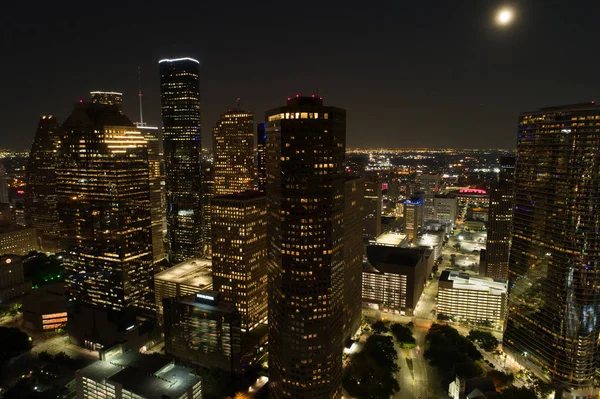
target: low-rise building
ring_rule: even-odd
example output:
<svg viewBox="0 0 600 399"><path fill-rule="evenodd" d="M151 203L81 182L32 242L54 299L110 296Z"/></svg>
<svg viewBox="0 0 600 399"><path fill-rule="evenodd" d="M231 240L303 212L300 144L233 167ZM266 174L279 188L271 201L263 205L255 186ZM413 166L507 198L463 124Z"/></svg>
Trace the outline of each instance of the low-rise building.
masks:
<svg viewBox="0 0 600 399"><path fill-rule="evenodd" d="M363 303L366 303L377 306L381 309L393 311L402 314L412 315L423 290L426 279L426 264L425 251L417 248L401 248L392 246L372 245L367 248L368 263L364 264L362 292Z"/></svg>
<svg viewBox="0 0 600 399"><path fill-rule="evenodd" d="M460 377L457 375L454 381L449 384L448 395L452 399L490 399L497 398L497 392L492 378L488 377L475 378L467 379Z"/></svg>
<svg viewBox="0 0 600 399"><path fill-rule="evenodd" d="M31 281L25 281L22 261L20 256L12 255L0 256L0 304L12 299L26 294L31 291Z"/></svg>
<svg viewBox="0 0 600 399"><path fill-rule="evenodd" d="M22 303L23 322L24 326L37 332L41 332L66 327L68 318L67 311L68 302L65 294L64 283L58 283L45 285L31 292L23 298Z"/></svg>
<svg viewBox="0 0 600 399"><path fill-rule="evenodd" d="M158 399L162 398L193 399L202 399L202 388L201 379L186 368L176 365L172 359L156 354L144 355L134 351L124 351L118 346L100 354L102 359L76 372L76 383L77 399L102 399L106 398L123 399Z"/></svg>
<svg viewBox="0 0 600 399"><path fill-rule="evenodd" d="M220 300L219 293L215 291L200 291L193 295L180 298L165 298L163 307L164 313L165 353L183 361L203 366L216 368L234 373L241 372L244 365L253 363L257 358L258 353L264 351L263 346L266 342L267 327L262 325L244 334L241 328L241 316L234 303Z"/></svg>
<svg viewBox="0 0 600 399"><path fill-rule="evenodd" d="M25 256L32 251L39 251L40 247L38 242L37 229L33 228L6 228L4 229L0 229L0 255L5 254L13 254L21 256Z"/></svg>
<svg viewBox="0 0 600 399"><path fill-rule="evenodd" d="M403 248L407 248L409 245L408 236L405 234L393 232L388 232L380 235L376 238L373 244L376 245L396 247Z"/></svg>
<svg viewBox="0 0 600 399"><path fill-rule="evenodd" d="M180 263L170 268L155 275L154 279L155 289L155 302L160 313L162 314L163 298L182 297L194 294L202 290L211 290L213 286L212 277L212 261L205 259L191 259Z"/></svg>
<svg viewBox="0 0 600 399"><path fill-rule="evenodd" d="M447 194L443 195L436 195L434 199L435 219L440 221L449 223L453 226L456 221L458 210L458 201L455 195L451 194Z"/></svg>
<svg viewBox="0 0 600 399"><path fill-rule="evenodd" d="M507 300L508 282L504 280L495 280L488 278L470 275L454 271L445 270L441 275L439 279L438 304L438 316L443 315L471 322L485 324L499 328L503 328L507 313Z"/></svg>

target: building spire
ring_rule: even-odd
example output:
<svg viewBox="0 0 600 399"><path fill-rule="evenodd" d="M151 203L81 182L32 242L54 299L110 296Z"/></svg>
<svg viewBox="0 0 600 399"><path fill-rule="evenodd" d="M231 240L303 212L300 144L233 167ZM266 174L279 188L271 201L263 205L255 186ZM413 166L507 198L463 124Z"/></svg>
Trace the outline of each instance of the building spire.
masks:
<svg viewBox="0 0 600 399"><path fill-rule="evenodd" d="M140 119L138 123L137 122L138 126L144 126L143 115L142 95L141 76L141 67L138 66L138 91L139 107Z"/></svg>

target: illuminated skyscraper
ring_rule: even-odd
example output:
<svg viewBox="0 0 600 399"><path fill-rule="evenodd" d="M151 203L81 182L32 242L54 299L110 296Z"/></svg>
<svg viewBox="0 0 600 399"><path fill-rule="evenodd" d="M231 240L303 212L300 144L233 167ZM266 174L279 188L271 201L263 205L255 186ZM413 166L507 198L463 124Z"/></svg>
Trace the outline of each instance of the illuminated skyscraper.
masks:
<svg viewBox="0 0 600 399"><path fill-rule="evenodd" d="M436 218L434 201L435 195L439 190L440 180L440 175L436 174L421 174L419 177L419 183L420 191L423 195L423 216L424 220L431 220Z"/></svg>
<svg viewBox="0 0 600 399"><path fill-rule="evenodd" d="M343 247L345 267L344 276L344 339L351 338L360 326L362 311L362 280L364 247L363 242L363 225L365 209L364 205L365 183L363 179L351 177L352 178L346 178L344 199L345 203L344 210L344 232Z"/></svg>
<svg viewBox="0 0 600 399"><path fill-rule="evenodd" d="M257 138L256 167L256 186L259 191L264 193L266 185L266 128L266 123L257 123L257 132L256 136Z"/></svg>
<svg viewBox="0 0 600 399"><path fill-rule="evenodd" d="M267 320L267 277L266 254L267 239L266 222L266 198L260 192L251 190L240 193L214 197L212 201L212 245L213 285L214 289L220 292L222 299L235 304L242 318L241 329L248 332Z"/></svg>
<svg viewBox="0 0 600 399"><path fill-rule="evenodd" d="M163 138L166 175L167 219L171 262L178 262L203 255L202 230L202 182L201 159L201 131L199 81L199 62L191 58L180 58L178 59L166 59L159 61L160 72L161 110L163 125Z"/></svg>
<svg viewBox="0 0 600 399"><path fill-rule="evenodd" d="M418 240L418 236L422 234L424 213L423 200L420 196L413 196L404 202L404 221L405 225L404 232L407 234L409 242L416 244Z"/></svg>
<svg viewBox="0 0 600 399"><path fill-rule="evenodd" d="M322 99L311 97L296 97L288 99L287 105L267 111L267 202L269 318L269 357L270 389L272 398L341 398L341 393L344 305L344 273L343 228L345 173L344 169L346 113L343 109L323 105Z"/></svg>
<svg viewBox="0 0 600 399"><path fill-rule="evenodd" d="M508 279L508 270L510 243L510 238L513 220L514 184L515 157L502 157L500 160L500 170L497 183L491 188L487 236L487 242L485 254L485 271L482 275L496 279Z"/></svg>
<svg viewBox="0 0 600 399"><path fill-rule="evenodd" d="M40 116L37 129L31 149L28 161L26 178L27 182L25 197L25 215L28 226L36 228L39 235L41 248L45 251L56 252L58 243L58 218L56 188L56 167L59 138L58 131L59 126L54 116Z"/></svg>
<svg viewBox="0 0 600 399"><path fill-rule="evenodd" d="M112 310L121 310L128 307L149 308L153 302L151 287L153 274L152 255L151 218L147 141L126 116L122 114L116 106L97 103L78 103L71 114L61 127L61 142L56 173L58 208L60 223L60 245L67 254L65 261L65 285L69 298L76 302Z"/></svg>
<svg viewBox="0 0 600 399"><path fill-rule="evenodd" d="M503 348L508 348L517 359L530 361L547 371L555 382L572 390L570 397L579 398L598 395L598 389L592 389L598 361L600 324L599 312L600 306L600 239L597 232L600 221L600 158L598 154L598 130L600 126L600 106L589 103L549 108L521 114L519 120L514 186L514 214L509 267L509 315Z"/></svg>
<svg viewBox="0 0 600 399"><path fill-rule="evenodd" d="M214 189L215 195L223 195L237 193L254 189L254 128L253 115L249 112L238 110L230 110L222 115L213 131L213 147Z"/></svg>
<svg viewBox="0 0 600 399"><path fill-rule="evenodd" d="M91 91L90 95L92 103L96 103L108 105L112 105L117 106L122 113L123 107L123 97L122 93L117 92L97 91Z"/></svg>
<svg viewBox="0 0 600 399"><path fill-rule="evenodd" d="M205 157L202 161L202 179L203 199L202 203L203 209L203 225L202 227L203 231L204 251L206 256L210 257L212 253L212 248L211 219L212 215L211 208L211 202L214 195L214 170L212 161Z"/></svg>

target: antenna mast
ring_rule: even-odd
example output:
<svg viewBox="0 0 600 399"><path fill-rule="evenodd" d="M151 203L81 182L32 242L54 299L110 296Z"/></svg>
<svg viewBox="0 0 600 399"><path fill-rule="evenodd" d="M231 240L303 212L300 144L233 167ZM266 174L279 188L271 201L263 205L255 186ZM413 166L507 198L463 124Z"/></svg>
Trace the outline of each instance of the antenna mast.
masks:
<svg viewBox="0 0 600 399"><path fill-rule="evenodd" d="M138 92L139 104L140 120L139 124L140 126L144 126L143 115L142 96L141 75L141 67L138 66Z"/></svg>

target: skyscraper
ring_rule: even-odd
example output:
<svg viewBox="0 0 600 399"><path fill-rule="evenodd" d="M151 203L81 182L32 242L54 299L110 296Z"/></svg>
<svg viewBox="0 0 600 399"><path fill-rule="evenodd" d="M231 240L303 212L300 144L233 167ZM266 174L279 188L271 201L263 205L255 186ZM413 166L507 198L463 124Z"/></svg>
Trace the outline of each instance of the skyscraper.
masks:
<svg viewBox="0 0 600 399"><path fill-rule="evenodd" d="M65 261L65 285L68 296L75 302L118 311L128 307L149 308L153 302L151 287L153 274L152 261L151 219L147 141L131 122L116 106L97 103L77 103L73 111L61 127L61 142L56 173L57 196L60 225L60 245L67 254Z"/></svg>
<svg viewBox="0 0 600 399"><path fill-rule="evenodd" d="M579 398L597 394L593 387L598 358L600 323L598 316L600 297L598 290L600 283L600 240L598 236L600 221L600 159L598 155L598 129L600 122L600 106L589 103L547 108L521 114L519 120L514 187L514 218L509 265L509 316L503 344L519 359L526 359L546 370L556 383L571 390L571 397Z"/></svg>
<svg viewBox="0 0 600 399"><path fill-rule="evenodd" d="M419 184L420 190L423 194L423 214L424 220L430 220L435 219L435 207L434 202L435 194L439 191L440 179L440 175L436 174L421 174L419 177Z"/></svg>
<svg viewBox="0 0 600 399"><path fill-rule="evenodd" d="M118 92L98 91L91 91L90 95L92 103L96 103L116 106L122 113L123 107L123 97L122 93Z"/></svg>
<svg viewBox="0 0 600 399"><path fill-rule="evenodd" d="M214 197L214 169L212 161L205 157L202 161L202 183L203 197L202 201L203 211L203 225L202 227L203 231L204 251L206 256L210 257L212 253L212 245L211 220L212 216L211 205L212 198Z"/></svg>
<svg viewBox="0 0 600 399"><path fill-rule="evenodd" d="M56 188L56 167L59 138L58 131L59 127L55 116L40 116L37 129L31 149L27 165L25 201L25 215L28 226L36 228L39 235L41 248L45 251L56 252L58 243L58 218Z"/></svg>
<svg viewBox="0 0 600 399"><path fill-rule="evenodd" d="M345 267L344 276L344 340L351 338L360 326L362 307L362 280L364 247L362 241L364 213L364 199L365 183L363 178L348 177L345 182L344 209L344 230L343 247Z"/></svg>
<svg viewBox="0 0 600 399"><path fill-rule="evenodd" d="M256 160L256 183L257 189L261 192L265 193L266 181L266 174L266 123L257 123L257 130L256 139L257 143Z"/></svg>
<svg viewBox="0 0 600 399"><path fill-rule="evenodd" d="M262 193L254 190L250 190L240 193L213 197L211 208L212 214L212 247L213 285L214 289L220 292L222 299L235 304L242 318L241 327L243 331L250 331L267 320L267 277L266 254L267 241L266 220L266 199Z"/></svg>
<svg viewBox="0 0 600 399"><path fill-rule="evenodd" d="M6 172L6 170L4 166L0 164L0 204L6 204L10 203L10 201L8 193L8 176Z"/></svg>
<svg viewBox="0 0 600 399"><path fill-rule="evenodd" d="M508 267L510 244L510 239L513 217L513 200L515 157L501 157L500 162L500 171L498 175L498 180L491 190L490 197L487 237L487 241L484 264L486 269L483 275L495 279L508 279Z"/></svg>
<svg viewBox="0 0 600 399"><path fill-rule="evenodd" d="M161 107L166 178L167 215L168 235L171 262L178 262L203 255L202 230L202 219L201 130L199 82L199 62L191 58L179 58L159 60L160 73Z"/></svg>
<svg viewBox="0 0 600 399"><path fill-rule="evenodd" d="M365 184L364 204L365 208L364 231L364 239L373 239L381 234L381 227L382 205L383 196L382 191L382 183L378 181L366 181Z"/></svg>
<svg viewBox="0 0 600 399"><path fill-rule="evenodd" d="M290 97L286 105L267 112L267 192L269 304L269 366L271 398L341 398L344 278L343 225L345 177L344 169L346 112L342 109L324 105L320 97Z"/></svg>
<svg viewBox="0 0 600 399"><path fill-rule="evenodd" d="M238 109L224 112L213 131L213 144L214 192L216 196L242 192L254 189L254 123L252 114Z"/></svg>
<svg viewBox="0 0 600 399"><path fill-rule="evenodd" d="M404 231L407 234L409 242L416 244L418 240L418 236L422 234L424 214L423 199L419 196L412 196L404 202L404 222L405 226Z"/></svg>

